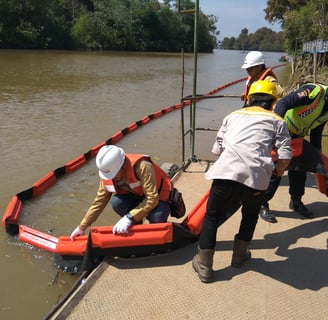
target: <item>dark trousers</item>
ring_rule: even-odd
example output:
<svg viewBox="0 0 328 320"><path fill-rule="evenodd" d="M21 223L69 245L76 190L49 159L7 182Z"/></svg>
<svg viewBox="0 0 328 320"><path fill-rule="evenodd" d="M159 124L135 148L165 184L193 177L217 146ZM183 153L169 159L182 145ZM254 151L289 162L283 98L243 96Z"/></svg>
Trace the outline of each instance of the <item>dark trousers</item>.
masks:
<svg viewBox="0 0 328 320"><path fill-rule="evenodd" d="M263 202L265 191L255 190L235 181L227 180L221 180L217 179L213 180L207 205L206 213L204 219L200 239L199 247L202 249L214 249L216 244L216 235L218 227L237 211L241 205L242 218L237 236L240 240L249 241L252 239L258 219L258 213Z"/></svg>
<svg viewBox="0 0 328 320"><path fill-rule="evenodd" d="M289 193L292 199L301 199L305 192L306 175L306 171L301 171L289 170L288 172L289 184ZM280 184L281 178L280 176L275 176L277 175L272 174L268 188L265 193L265 199L264 203L267 207L268 206L268 202L272 199Z"/></svg>
<svg viewBox="0 0 328 320"><path fill-rule="evenodd" d="M127 194L116 194L111 197L110 203L114 211L122 217L138 206L142 202L144 198L140 196L135 195L131 193ZM166 222L170 213L169 203L161 201L159 201L158 205L151 211L147 214L147 220L151 223L157 223Z"/></svg>
<svg viewBox="0 0 328 320"><path fill-rule="evenodd" d="M316 148L314 144L304 140L303 145L303 149L302 153L299 157L293 158L289 166L288 176L289 180L289 193L292 199L300 199L304 195L305 191L306 178L307 172L326 174L325 168L322 160L321 153L318 148ZM264 204L268 206L268 203L273 197L280 183L281 179L282 178L272 174L268 188L265 194L265 199Z"/></svg>

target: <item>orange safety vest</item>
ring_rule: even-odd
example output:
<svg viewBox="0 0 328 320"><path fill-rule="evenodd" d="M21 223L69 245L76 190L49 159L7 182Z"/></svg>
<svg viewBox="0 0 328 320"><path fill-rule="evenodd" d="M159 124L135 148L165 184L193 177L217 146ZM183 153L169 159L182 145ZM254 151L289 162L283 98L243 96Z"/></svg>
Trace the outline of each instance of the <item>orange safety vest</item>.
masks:
<svg viewBox="0 0 328 320"><path fill-rule="evenodd" d="M249 75L248 78L246 82L243 95L244 100L245 104L247 102L247 98L249 90L251 85L254 81ZM263 73L262 73L258 79L259 80L265 80L265 79L267 76L271 76L277 80L278 80L277 76L274 73L271 68L266 68Z"/></svg>
<svg viewBox="0 0 328 320"><path fill-rule="evenodd" d="M172 188L172 184L171 180L163 170L156 164L152 161L150 157L146 155L136 154L125 154L125 164L127 184L133 193L140 196L144 196L143 187L142 189L141 181L136 177L135 170L135 165L143 159L151 162L155 170L156 179L156 183L159 195L159 199L162 201L169 202L170 192ZM111 193L115 192L119 194L126 194L130 192L128 190L122 189L112 180L103 180L104 185L107 191L111 192Z"/></svg>

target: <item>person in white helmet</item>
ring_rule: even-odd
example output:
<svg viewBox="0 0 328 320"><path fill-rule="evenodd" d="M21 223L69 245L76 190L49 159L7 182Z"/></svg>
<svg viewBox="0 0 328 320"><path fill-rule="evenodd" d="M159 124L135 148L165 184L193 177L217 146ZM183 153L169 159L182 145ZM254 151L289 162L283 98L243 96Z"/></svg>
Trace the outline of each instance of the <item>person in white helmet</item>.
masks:
<svg viewBox="0 0 328 320"><path fill-rule="evenodd" d="M126 154L122 148L112 145L105 145L99 151L96 157L96 164L99 171L100 181L99 187L96 195L92 203L84 217L80 223L73 231L70 236L72 241L78 236L84 234L86 229L95 221L103 211L109 201L114 211L120 215L121 219L113 226L113 234L127 233L130 225L141 223L145 217L151 223L155 223L166 222L170 213L169 200L170 192L172 188L172 182L165 172L146 155L138 154Z"/></svg>
<svg viewBox="0 0 328 320"><path fill-rule="evenodd" d="M241 98L245 105L247 104L247 98L250 87L252 83L258 80L267 80L273 82L275 85L278 99L283 97L285 94L284 89L279 85L277 77L271 68L266 67L264 57L261 51L250 51L246 56L243 64L241 68L246 69L248 76L245 86L244 91Z"/></svg>

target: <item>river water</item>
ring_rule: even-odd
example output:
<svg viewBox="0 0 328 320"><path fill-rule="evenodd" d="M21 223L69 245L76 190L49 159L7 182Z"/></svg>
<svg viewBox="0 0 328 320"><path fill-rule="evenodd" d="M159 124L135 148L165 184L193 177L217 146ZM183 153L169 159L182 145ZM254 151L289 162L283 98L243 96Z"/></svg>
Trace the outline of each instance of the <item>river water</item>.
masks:
<svg viewBox="0 0 328 320"><path fill-rule="evenodd" d="M182 58L180 54L104 52L26 51L4 50L0 52L0 76L1 90L0 95L1 173L0 211L1 216L13 195L31 187L37 180L103 141L107 140L111 135L148 115L179 102L182 95L192 94L193 72L193 55L184 55L184 85L182 79ZM0 234L1 263L0 268L1 288L0 319L43 319L74 284L79 276L62 272L54 266L54 255L22 243L5 232L3 227ZM55 235L68 235L78 224L96 192L98 181L94 160L74 174L65 177L45 194L25 204L21 216L21 223ZM173 111L126 136L119 144L129 153L139 152L149 154L158 162L181 163L181 130L180 111ZM204 93L231 81L246 77L245 71L240 68L246 53L218 50L211 54L198 54L197 93ZM217 129L224 115L242 105L239 99L209 99L199 104L196 127ZM208 158L215 133L210 131L197 141L195 152L198 157ZM107 209L96 224L112 224L117 218ZM281 53L265 53L267 66L277 65ZM226 94L240 94L243 87L242 83L219 93ZM281 82L287 82L289 70L285 67L274 70L281 76Z"/></svg>

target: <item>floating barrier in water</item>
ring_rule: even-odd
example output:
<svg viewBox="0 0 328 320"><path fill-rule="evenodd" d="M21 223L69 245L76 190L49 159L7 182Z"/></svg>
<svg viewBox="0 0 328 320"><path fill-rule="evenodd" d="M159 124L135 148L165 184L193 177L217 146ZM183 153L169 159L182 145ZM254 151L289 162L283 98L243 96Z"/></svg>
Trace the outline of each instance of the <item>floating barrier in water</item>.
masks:
<svg viewBox="0 0 328 320"><path fill-rule="evenodd" d="M13 196L7 206L2 219L2 225L6 227L6 232L12 235L18 235L19 240L55 254L55 264L66 271L75 272L79 271L86 265L90 265L90 257L103 256L114 254L118 256L129 256L146 255L175 249L197 240L200 232L205 210L208 194L203 196L182 223L172 223L146 224L133 226L127 235L113 235L111 226L90 228L89 236L82 236L73 241L67 236L56 237L24 225L19 224L19 218L24 201L39 196L55 184L60 177L75 171L87 163L91 158L96 156L100 148L106 144L116 144L128 134L147 124L152 120L189 105L191 101L186 99L184 102L169 106L132 123L122 130L115 133L107 140L93 147L84 154L78 156L57 169L48 173L29 188ZM246 80L246 77L226 84L208 92L204 97ZM89 259L89 263L84 262Z"/></svg>

